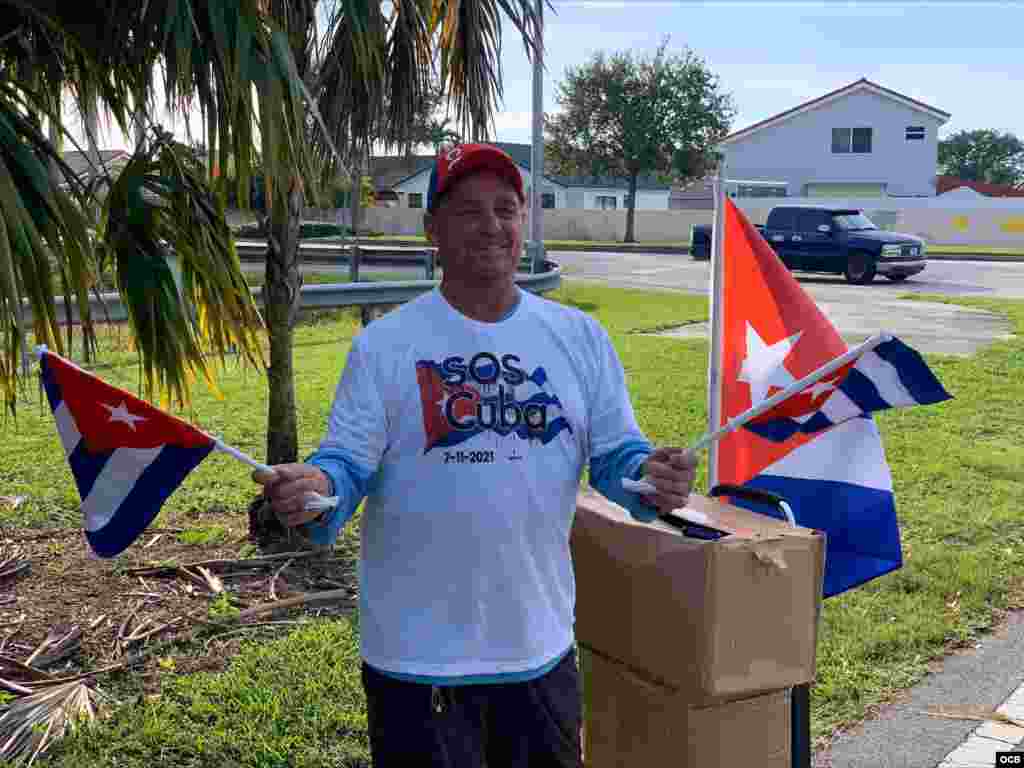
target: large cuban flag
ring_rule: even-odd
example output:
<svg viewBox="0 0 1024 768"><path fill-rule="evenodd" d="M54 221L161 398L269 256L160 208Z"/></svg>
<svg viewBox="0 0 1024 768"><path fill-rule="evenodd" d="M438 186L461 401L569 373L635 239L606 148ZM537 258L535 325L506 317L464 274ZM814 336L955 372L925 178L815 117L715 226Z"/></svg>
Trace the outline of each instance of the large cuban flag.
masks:
<svg viewBox="0 0 1024 768"><path fill-rule="evenodd" d="M159 410L128 392L112 386L57 355L43 351L40 358L42 380L80 496L86 536L93 550L102 557L113 557L130 545L155 518L164 502L186 477L215 447L214 439L187 423Z"/></svg>
<svg viewBox="0 0 1024 768"><path fill-rule="evenodd" d="M823 596L832 596L901 567L902 558L892 481L879 432L870 413L886 408L939 402L950 397L918 354L896 338L890 338L722 439L717 450L717 481L759 488L778 494L790 504L798 524L826 532L827 546ZM719 317L721 338L720 401L722 424L846 353L848 346L755 228L729 199L724 203L724 238Z"/></svg>

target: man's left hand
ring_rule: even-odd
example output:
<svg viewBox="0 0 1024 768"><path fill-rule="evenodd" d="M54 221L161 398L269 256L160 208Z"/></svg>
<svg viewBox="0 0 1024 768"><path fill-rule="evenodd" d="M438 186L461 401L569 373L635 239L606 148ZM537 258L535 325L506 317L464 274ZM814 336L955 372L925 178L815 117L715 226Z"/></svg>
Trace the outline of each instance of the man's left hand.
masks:
<svg viewBox="0 0 1024 768"><path fill-rule="evenodd" d="M698 460L696 455L685 449L674 447L658 448L647 458L642 466L642 476L657 489L657 494L641 496L645 504L658 508L660 514L666 514L674 510L685 506L693 486Z"/></svg>

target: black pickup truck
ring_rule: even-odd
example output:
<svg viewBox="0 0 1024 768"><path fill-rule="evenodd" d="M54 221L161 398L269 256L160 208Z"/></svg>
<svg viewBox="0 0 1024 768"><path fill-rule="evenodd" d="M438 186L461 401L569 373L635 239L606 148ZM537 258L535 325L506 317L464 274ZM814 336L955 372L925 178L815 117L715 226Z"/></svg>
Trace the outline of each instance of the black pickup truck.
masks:
<svg viewBox="0 0 1024 768"><path fill-rule="evenodd" d="M926 264L926 247L923 240L914 236L880 230L859 210L810 206L777 206L770 210L766 225L756 227L790 270L843 274L851 284L868 284L878 273L894 281L900 281L923 270ZM690 254L695 259L710 259L712 226L698 225L693 228Z"/></svg>

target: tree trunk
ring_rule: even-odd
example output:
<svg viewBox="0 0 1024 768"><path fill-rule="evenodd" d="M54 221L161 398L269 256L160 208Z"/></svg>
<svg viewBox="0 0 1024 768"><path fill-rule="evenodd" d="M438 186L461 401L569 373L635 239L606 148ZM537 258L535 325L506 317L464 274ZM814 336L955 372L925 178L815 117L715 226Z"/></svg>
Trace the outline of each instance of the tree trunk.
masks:
<svg viewBox="0 0 1024 768"><path fill-rule="evenodd" d="M293 178L285 205L272 205L267 222L268 234L264 285L262 289L264 313L270 344L270 358L268 372L267 464L293 463L298 460L298 450L293 361L293 329L298 312L301 295L301 274L299 266L299 238L303 200L301 181ZM304 547L301 538L278 519L261 494L251 502L248 509L250 537L261 547L272 550L282 549L290 551Z"/></svg>
<svg viewBox="0 0 1024 768"><path fill-rule="evenodd" d="M361 210L361 195L362 163L357 160L353 163L352 174L352 188L350 205L351 215L351 224L355 238L358 237L360 224Z"/></svg>
<svg viewBox="0 0 1024 768"><path fill-rule="evenodd" d="M297 429L293 367L293 330L300 303L301 275L299 265L299 239L303 199L300 180L293 178L285 206L274 205L270 212L269 232L264 285L262 290L270 345L267 451L267 464L289 463L297 461Z"/></svg>
<svg viewBox="0 0 1024 768"><path fill-rule="evenodd" d="M635 215L636 199L638 179L638 172L631 173L629 184L629 200L627 208L626 227L624 242L629 243L635 243Z"/></svg>

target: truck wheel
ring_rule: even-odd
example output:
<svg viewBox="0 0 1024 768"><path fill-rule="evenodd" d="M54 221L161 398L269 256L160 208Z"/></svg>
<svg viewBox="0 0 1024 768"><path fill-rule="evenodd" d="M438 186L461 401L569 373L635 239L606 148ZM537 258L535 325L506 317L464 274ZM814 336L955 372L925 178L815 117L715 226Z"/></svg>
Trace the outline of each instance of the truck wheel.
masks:
<svg viewBox="0 0 1024 768"><path fill-rule="evenodd" d="M847 264L844 274L848 283L862 285L872 282L876 274L876 265L873 257L867 253L855 251L850 253L848 257Z"/></svg>

